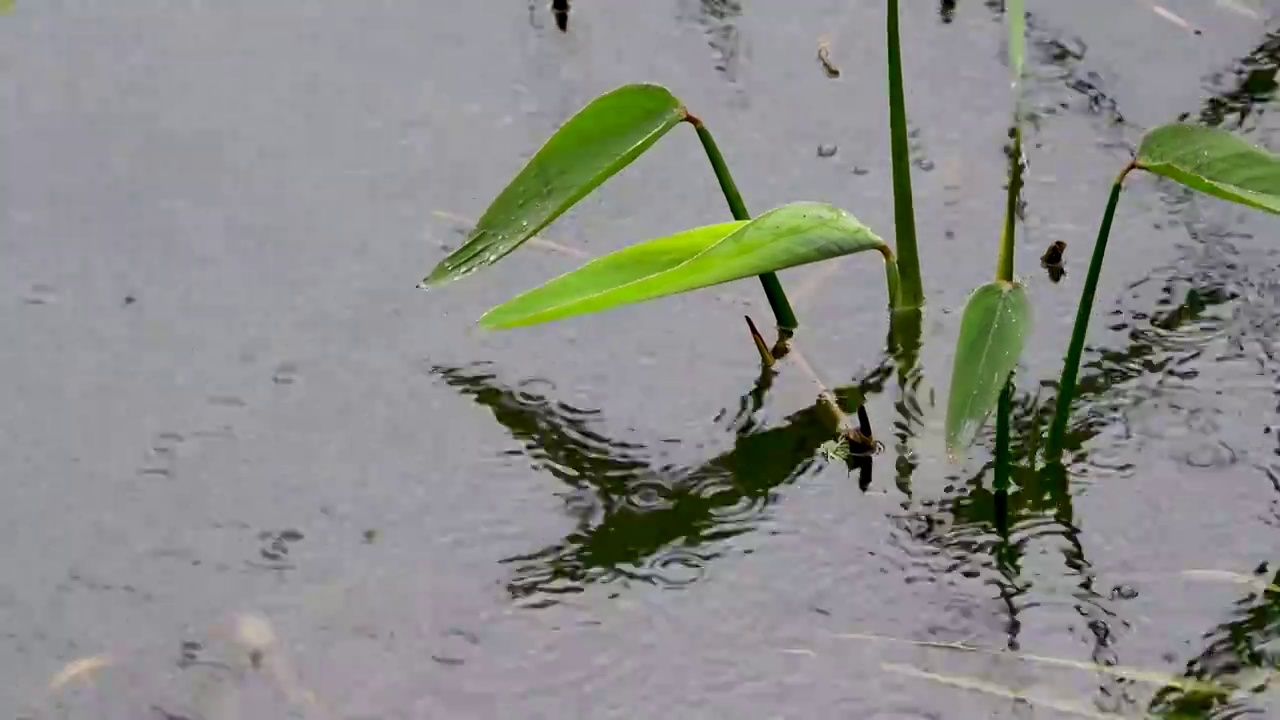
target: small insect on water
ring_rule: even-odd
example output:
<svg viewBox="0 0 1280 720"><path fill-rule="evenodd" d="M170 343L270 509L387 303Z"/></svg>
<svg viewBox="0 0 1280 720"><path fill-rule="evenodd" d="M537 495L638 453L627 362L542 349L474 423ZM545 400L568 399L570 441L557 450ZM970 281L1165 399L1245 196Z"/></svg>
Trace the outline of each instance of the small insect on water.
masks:
<svg viewBox="0 0 1280 720"><path fill-rule="evenodd" d="M1064 259L1064 254L1066 246L1065 242L1059 240L1053 242L1042 256L1041 260L1041 264L1047 271L1052 282L1058 283L1065 274Z"/></svg>
<svg viewBox="0 0 1280 720"><path fill-rule="evenodd" d="M569 0L553 0L551 7L555 22L558 28L563 32L567 32L568 27L569 9Z"/></svg>

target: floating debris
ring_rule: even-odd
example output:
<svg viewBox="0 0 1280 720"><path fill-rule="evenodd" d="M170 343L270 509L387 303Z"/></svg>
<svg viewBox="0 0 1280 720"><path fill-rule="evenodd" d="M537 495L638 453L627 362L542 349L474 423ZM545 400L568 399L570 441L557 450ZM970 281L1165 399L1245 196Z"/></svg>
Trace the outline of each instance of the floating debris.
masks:
<svg viewBox="0 0 1280 720"><path fill-rule="evenodd" d="M56 691L76 679L82 677L88 678L89 675L110 665L112 661L108 655L97 655L74 660L67 664L50 680L48 687L50 691Z"/></svg>
<svg viewBox="0 0 1280 720"><path fill-rule="evenodd" d="M820 144L817 149L817 156L821 158L829 158L834 156L838 151L838 147L834 144Z"/></svg>
<svg viewBox="0 0 1280 720"><path fill-rule="evenodd" d="M1046 270L1052 282L1058 283L1065 274L1064 259L1064 254L1066 246L1065 242L1059 240L1053 242L1042 256L1041 260L1041 264Z"/></svg>
<svg viewBox="0 0 1280 720"><path fill-rule="evenodd" d="M825 72L828 77L833 79L841 77L841 71L830 58L829 40L823 38L819 43L817 53L817 57Z"/></svg>

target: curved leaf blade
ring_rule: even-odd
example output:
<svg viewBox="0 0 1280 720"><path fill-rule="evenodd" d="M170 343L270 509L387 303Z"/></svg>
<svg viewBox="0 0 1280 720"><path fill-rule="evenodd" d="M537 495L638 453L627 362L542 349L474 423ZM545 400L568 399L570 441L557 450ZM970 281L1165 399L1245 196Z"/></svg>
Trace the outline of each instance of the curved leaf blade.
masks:
<svg viewBox="0 0 1280 720"><path fill-rule="evenodd" d="M665 87L649 84L625 85L595 99L559 128L491 204L463 244L437 265L422 283L423 288L457 279L501 259L536 234L614 174L623 169L687 116L684 107Z"/></svg>
<svg viewBox="0 0 1280 720"><path fill-rule="evenodd" d="M1178 123L1159 127L1146 134L1141 142L1135 162L1137 167L1173 180L1195 190L1220 198L1280 215L1280 156L1258 147L1235 135L1219 129Z"/></svg>
<svg viewBox="0 0 1280 720"><path fill-rule="evenodd" d="M962 318L954 361L946 422L946 437L948 452L954 456L969 447L994 407L1005 384L1018 361L1030 326L1030 306L1024 289L1020 284L997 280L978 287L969 297Z"/></svg>
<svg viewBox="0 0 1280 720"><path fill-rule="evenodd" d="M600 258L488 311L478 322L487 328L509 328L546 322L650 300L866 250L888 251L885 242L850 214L838 208L820 203L801 202L782 206L749 221L730 222L696 228L662 238L639 243Z"/></svg>

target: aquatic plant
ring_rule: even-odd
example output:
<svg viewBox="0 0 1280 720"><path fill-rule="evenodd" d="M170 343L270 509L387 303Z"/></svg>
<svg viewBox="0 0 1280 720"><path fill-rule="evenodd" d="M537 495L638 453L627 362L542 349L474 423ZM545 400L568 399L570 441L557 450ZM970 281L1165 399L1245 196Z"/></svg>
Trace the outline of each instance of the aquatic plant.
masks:
<svg viewBox="0 0 1280 720"><path fill-rule="evenodd" d="M543 229L586 195L635 160L674 127L684 122L694 127L735 221L709 225L638 243L598 259L489 311L479 321L487 327L504 328L544 322L695 290L751 276L759 277L780 331L788 337L799 325L776 271L867 250L876 250L884 259L890 306L898 302L898 270L894 253L882 239L846 211L822 203L802 202L778 207L753 220L710 130L665 88L647 83L622 86L595 99L560 128L491 204L463 244L440 263L423 282L424 287L452 281L500 260Z"/></svg>
<svg viewBox="0 0 1280 720"><path fill-rule="evenodd" d="M1060 461L1086 335L1113 220L1125 179L1134 170L1144 170L1211 196L1280 215L1280 156L1253 145L1229 132L1214 128L1175 123L1154 128L1144 136L1133 159L1121 169L1112 186L1099 229L1058 387L1056 406L1045 447L1045 460L1051 462Z"/></svg>
<svg viewBox="0 0 1280 720"><path fill-rule="evenodd" d="M954 355L951 388L947 407L946 432L948 451L953 454L968 447L993 408L998 404L996 486L1003 489L1008 472L1008 419L1012 390L1011 375L1019 359L1030 325L1030 307L1025 288L1014 279L1014 257L1018 200L1021 194L1023 163L1021 136L1021 105L1019 91L1024 60L1025 18L1022 0L1009 0L1006 12L1008 35L1008 59L1012 74L1014 95L1014 115L1010 133L1011 145L1008 153L1010 168L1003 226L994 280L975 289L966 302Z"/></svg>
<svg viewBox="0 0 1280 720"><path fill-rule="evenodd" d="M422 288L445 284L495 263L532 238L604 182L628 166L675 127L684 123L694 127L734 220L702 226L629 245L519 295L486 312L478 322L488 328L517 328L602 311L757 276L778 325L778 341L770 347L748 318L752 339L766 368L789 351L799 323L776 272L870 250L879 253L885 266L888 306L892 310L889 342L895 351L902 383L915 368L925 298L915 231L897 0L887 0L886 48L895 241L893 247L849 212L820 202L793 202L752 218L710 130L666 88L652 84L625 85L596 98L560 127L493 201L460 247L438 264L422 283ZM1008 0L1005 11L1014 105L1005 214L994 279L976 288L966 301L954 355L946 421L948 454L958 457L968 450L992 412L996 412L996 487L1004 487L1009 475L1009 415L1012 407L1013 375L1032 323L1026 288L1015 277L1015 237L1023 168L1021 83L1025 52L1025 12L1022 0ZM1060 461L1087 330L1110 229L1123 181L1133 169L1145 170L1206 194L1280 214L1280 158L1219 129L1177 123L1152 129L1114 181L1081 295L1044 450L1046 461ZM820 396L836 424L852 435L853 425L823 386Z"/></svg>
<svg viewBox="0 0 1280 720"><path fill-rule="evenodd" d="M1024 288L1014 278L1014 243L1017 201L1021 188L1022 160L1020 87L1025 48L1025 13L1022 0L1009 0L1006 7L1008 56L1013 78L1015 109L1011 130L1010 179L995 280L976 289L967 300L955 353L946 424L948 452L956 456L968 448L993 409L997 411L995 481L997 489L1005 487L1009 472L1009 415L1012 396L1012 373L1018 361L1030 323L1030 311ZM1135 169L1145 170L1209 195L1280 215L1280 157L1220 129L1176 123L1157 127L1145 135L1134 158L1122 168L1113 185L1092 254L1058 388L1055 411L1045 443L1045 460L1053 464L1060 461L1086 335L1113 218L1125 177Z"/></svg>

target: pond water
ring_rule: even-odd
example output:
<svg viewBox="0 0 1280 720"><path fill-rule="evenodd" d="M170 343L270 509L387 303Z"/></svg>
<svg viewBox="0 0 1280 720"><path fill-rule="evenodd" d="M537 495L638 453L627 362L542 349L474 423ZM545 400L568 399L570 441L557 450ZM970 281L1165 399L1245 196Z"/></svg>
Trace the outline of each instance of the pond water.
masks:
<svg viewBox="0 0 1280 720"><path fill-rule="evenodd" d="M905 2L902 19L927 311L921 371L899 379L886 352L882 270L863 256L782 273L802 323L804 354L828 384L862 390L883 449L866 480L819 459L812 384L785 366L765 394L741 315L770 316L754 281L520 331L482 334L473 322L485 309L576 264L564 254L528 248L480 274L428 294L413 289L547 135L596 94L630 81L667 83L713 130L753 211L800 199L835 202L887 236L893 234L883 70L883 2L576 1L564 34L543 2L21 0L0 22L0 366L0 543L0 718L344 718L854 718L1245 717L1280 712L1269 678L1280 652L1280 556L1280 280L1277 220L1136 176L1121 202L1093 321L1066 478L1023 474L1002 515L989 488L989 438L961 463L942 452L942 418L958 317L966 292L992 276L1003 208L1005 130L1011 106L999 1ZM1035 333L1019 370L1017 444L1052 394L1107 188L1144 130L1184 114L1280 150L1271 103L1280 56L1276 0L1078 0L1030 4L1026 207L1017 265L1034 301ZM547 239L592 255L728 215L693 133L682 128L548 229ZM1240 685L1231 698L1207 699L1132 670ZM1067 277L1051 284L1036 259L1056 239L1067 242ZM842 76L830 80L815 56L824 39ZM965 643L990 652L962 652L904 642ZM1026 653L1095 667L1035 662Z"/></svg>

